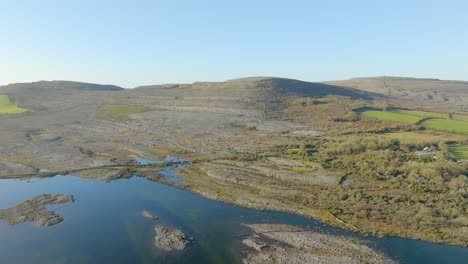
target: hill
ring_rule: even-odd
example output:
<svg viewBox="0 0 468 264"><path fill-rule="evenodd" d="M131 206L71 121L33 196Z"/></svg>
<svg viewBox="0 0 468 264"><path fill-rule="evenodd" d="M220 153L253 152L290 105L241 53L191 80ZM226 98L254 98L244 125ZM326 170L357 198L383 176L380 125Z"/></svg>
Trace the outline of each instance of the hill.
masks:
<svg viewBox="0 0 468 264"><path fill-rule="evenodd" d="M88 83L68 81L37 81L39 82L9 84L10 85L0 86L0 95L7 95L21 106L34 111L45 110L45 109L54 110L62 109L67 107L71 107L78 104L89 103L89 102L102 99L108 93L113 93L124 90L123 88L113 85L104 85Z"/></svg>
<svg viewBox="0 0 468 264"><path fill-rule="evenodd" d="M323 83L309 82L292 79L269 77L248 77L246 78L234 79L221 82L196 82L192 84L173 84L161 85L143 86L135 88L135 92L144 93L157 93L161 95L166 95L178 93L183 93L187 96L193 95L220 96L234 96L249 97L259 99L263 97L269 98L286 96L313 97L321 97L331 95L336 95L347 96L355 98L371 99L380 95L348 87L344 87Z"/></svg>
<svg viewBox="0 0 468 264"><path fill-rule="evenodd" d="M89 91L120 91L124 88L113 85L105 85L89 83L78 82L70 81L37 81L39 82L23 83L19 83L11 84L4 86L0 86L0 90L15 91L32 91L43 90L55 90L53 91L62 90L66 90Z"/></svg>
<svg viewBox="0 0 468 264"><path fill-rule="evenodd" d="M443 80L426 78L394 77L385 76L381 77L377 77L355 78L347 80L323 82L327 84L358 89L364 91L384 95L390 99L396 100L405 103L410 107L412 103L417 104L425 103L428 107L432 107L431 103L441 103L436 108L440 110L468 111L468 82L462 81Z"/></svg>

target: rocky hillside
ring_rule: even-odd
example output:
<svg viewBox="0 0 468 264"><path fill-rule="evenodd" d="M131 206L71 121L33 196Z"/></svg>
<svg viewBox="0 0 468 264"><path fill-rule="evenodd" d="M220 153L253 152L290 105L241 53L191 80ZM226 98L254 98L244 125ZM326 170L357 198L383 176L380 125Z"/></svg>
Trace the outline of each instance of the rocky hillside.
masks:
<svg viewBox="0 0 468 264"><path fill-rule="evenodd" d="M18 102L22 106L33 111L52 110L54 111L74 106L78 104L83 104L98 100L104 97L109 93L113 93L124 90L123 88L113 85L104 85L88 83L67 81L37 81L39 82L25 83L18 83L0 86L0 94L6 94Z"/></svg>
<svg viewBox="0 0 468 264"><path fill-rule="evenodd" d="M78 82L68 81L37 81L39 82L25 83L19 83L11 84L4 86L0 86L0 91L6 91L15 92L27 91L32 92L42 90L55 91L66 90L89 91L118 91L124 88L113 85L104 85L89 83Z"/></svg>
<svg viewBox="0 0 468 264"><path fill-rule="evenodd" d="M443 107L457 111L468 111L467 104L468 106L468 82L464 81L457 81L433 79L422 78L392 77L385 76L381 77L355 78L347 80L325 82L326 84L358 89L364 91L380 94L392 99L402 100L410 103L423 104L428 107L432 107L431 103L440 103L439 108Z"/></svg>
<svg viewBox="0 0 468 264"><path fill-rule="evenodd" d="M270 99L285 96L308 96L319 97L333 95L349 96L355 98L370 99L378 95L348 87L341 87L333 85L321 83L308 82L291 79L268 77L249 77L230 80L223 82L196 82L192 84L182 84L160 85L136 87L139 93L150 93L162 95L167 95L177 93L182 93L186 96L196 95L199 96L222 96L249 97L259 99Z"/></svg>

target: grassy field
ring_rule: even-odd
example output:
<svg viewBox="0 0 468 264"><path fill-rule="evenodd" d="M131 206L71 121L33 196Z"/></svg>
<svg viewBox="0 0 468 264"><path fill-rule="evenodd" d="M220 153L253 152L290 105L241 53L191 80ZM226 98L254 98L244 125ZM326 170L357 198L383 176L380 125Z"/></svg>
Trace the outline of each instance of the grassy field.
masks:
<svg viewBox="0 0 468 264"><path fill-rule="evenodd" d="M468 134L468 115L454 114L450 120L448 113L429 112L417 110L412 110L393 108L386 110L382 110L365 108L355 111L363 115L379 119L407 123L416 123L427 118L431 118L421 122L420 125L426 128L431 129L440 130L458 133Z"/></svg>
<svg viewBox="0 0 468 264"><path fill-rule="evenodd" d="M26 109L22 108L18 106L14 100L7 95L0 95L0 114L18 114L23 113L29 111Z"/></svg>
<svg viewBox="0 0 468 264"><path fill-rule="evenodd" d="M427 128L439 130L451 131L452 132L468 134L468 122L446 119L429 119L421 123L421 125Z"/></svg>
<svg viewBox="0 0 468 264"><path fill-rule="evenodd" d="M391 108L389 111L396 113L404 114L407 115L423 117L445 118L448 118L448 113L442 113L425 111L415 110L411 110L396 108Z"/></svg>
<svg viewBox="0 0 468 264"><path fill-rule="evenodd" d="M450 151L454 154L454 156L458 159L468 160L468 145L453 145L449 146Z"/></svg>
<svg viewBox="0 0 468 264"><path fill-rule="evenodd" d="M397 108L394 108L389 111L393 112L398 113L415 116L426 117L430 117L446 119L450 119L448 113L432 112L428 111L414 110L401 109ZM452 119L454 120L463 121L467 121L468 123L468 115L458 114L452 114Z"/></svg>
<svg viewBox="0 0 468 264"><path fill-rule="evenodd" d="M117 104L113 105L107 105L99 107L98 106L97 113L98 117L112 119L117 119L119 120L124 119L128 119L129 114L133 114L145 112L151 110L151 109L142 106L124 105Z"/></svg>

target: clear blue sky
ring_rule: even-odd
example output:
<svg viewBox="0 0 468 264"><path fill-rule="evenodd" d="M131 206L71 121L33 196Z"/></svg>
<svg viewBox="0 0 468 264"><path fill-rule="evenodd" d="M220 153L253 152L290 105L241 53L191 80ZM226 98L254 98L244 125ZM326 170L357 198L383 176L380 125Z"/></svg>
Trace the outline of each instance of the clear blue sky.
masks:
<svg viewBox="0 0 468 264"><path fill-rule="evenodd" d="M393 75L468 80L468 1L392 0L295 1L231 0L155 1L43 0L30 1L14 0L0 0L0 84L55 79L117 84L126 87L148 84L201 81L215 81L248 76L280 76L312 81L320 81L365 76Z"/></svg>

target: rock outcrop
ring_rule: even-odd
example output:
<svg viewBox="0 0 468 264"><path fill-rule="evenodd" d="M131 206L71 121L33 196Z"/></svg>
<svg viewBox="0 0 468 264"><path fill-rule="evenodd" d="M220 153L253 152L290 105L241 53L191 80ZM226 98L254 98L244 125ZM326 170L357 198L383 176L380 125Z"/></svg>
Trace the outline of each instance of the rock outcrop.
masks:
<svg viewBox="0 0 468 264"><path fill-rule="evenodd" d="M14 225L27 222L31 222L37 225L46 227L54 225L59 223L65 220L61 216L52 211L45 210L45 205L59 204L71 202L75 202L73 196L68 194L43 194L30 199L26 200L10 208L0 210L0 219L5 219L9 225Z"/></svg>
<svg viewBox="0 0 468 264"><path fill-rule="evenodd" d="M155 228L156 233L155 240L155 246L159 249L167 251L171 251L175 250L179 251L183 250L187 247L191 240L180 230L166 227L158 224Z"/></svg>
<svg viewBox="0 0 468 264"><path fill-rule="evenodd" d="M380 253L363 244L360 240L325 234L295 226L278 224L254 224L248 226L253 232L243 240L244 245L251 248L251 252L243 260L244 263L256 264L265 263L286 263L290 264L315 263L340 263L351 264L366 263L395 264L396 262L384 256Z"/></svg>

